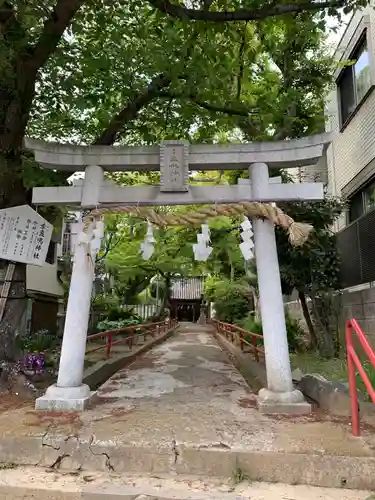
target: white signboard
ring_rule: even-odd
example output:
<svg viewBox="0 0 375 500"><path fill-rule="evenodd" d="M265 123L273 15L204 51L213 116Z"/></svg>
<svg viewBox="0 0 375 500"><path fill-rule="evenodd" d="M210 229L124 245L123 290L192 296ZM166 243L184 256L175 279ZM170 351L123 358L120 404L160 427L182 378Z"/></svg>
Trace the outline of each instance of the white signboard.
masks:
<svg viewBox="0 0 375 500"><path fill-rule="evenodd" d="M188 144L178 141L168 141L161 144L160 149L160 164L161 184L160 188L162 192L184 192L188 191L188 179L189 175L188 154Z"/></svg>
<svg viewBox="0 0 375 500"><path fill-rule="evenodd" d="M0 258L11 261L18 262L40 266L44 265L49 245L53 230L53 226L30 207L26 205L0 210Z"/></svg>

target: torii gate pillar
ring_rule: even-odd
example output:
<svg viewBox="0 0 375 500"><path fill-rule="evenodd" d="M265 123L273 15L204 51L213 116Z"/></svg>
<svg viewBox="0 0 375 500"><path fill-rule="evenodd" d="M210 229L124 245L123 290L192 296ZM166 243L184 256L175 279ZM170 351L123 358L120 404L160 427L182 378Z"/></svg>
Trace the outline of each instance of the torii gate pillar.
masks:
<svg viewBox="0 0 375 500"><path fill-rule="evenodd" d="M54 411L81 411L85 409L91 400L92 393L89 386L83 383L83 376L89 318L94 276L94 264L91 260L86 246L78 241L75 248L66 315L60 359L57 383L50 386L44 395L36 400L35 409ZM103 179L103 168L95 165L86 166L81 205L82 210L94 208L99 202L99 194ZM83 231L83 222L81 213L79 233Z"/></svg>
<svg viewBox="0 0 375 500"><path fill-rule="evenodd" d="M258 407L261 412L268 413L275 413L302 414L311 412L311 405L305 401L302 393L293 388L286 329L285 317L274 225L270 220L253 219L254 238L261 314L263 331L265 356L267 376L267 388L261 389L258 395ZM268 196L269 186L269 176L267 163L256 163L251 165L249 172L251 178L252 192L253 198Z"/></svg>

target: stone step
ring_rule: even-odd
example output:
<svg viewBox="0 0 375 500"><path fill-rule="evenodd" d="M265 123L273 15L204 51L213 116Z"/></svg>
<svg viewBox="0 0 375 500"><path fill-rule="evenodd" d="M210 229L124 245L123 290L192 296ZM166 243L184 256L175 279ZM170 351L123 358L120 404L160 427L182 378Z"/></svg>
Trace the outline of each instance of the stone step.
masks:
<svg viewBox="0 0 375 500"><path fill-rule="evenodd" d="M102 442L82 439L77 440L74 436L61 439L56 436L52 439L43 437L39 438L0 440L0 464L14 463L20 466L36 465L42 467L62 470L84 470L88 473L146 474L171 475L177 477L192 475L204 478L217 478L237 476L244 477L251 481L263 481L272 483L281 482L293 485L303 484L312 486L375 490L375 456L350 456L318 454L304 452L250 451L239 451L227 449L219 444L215 447L197 449L186 445L173 448L136 446L130 446L111 440Z"/></svg>
<svg viewBox="0 0 375 500"><path fill-rule="evenodd" d="M238 484L227 480L196 477L192 476L180 478L164 476L123 476L112 473L106 474L83 472L63 472L36 468L18 468L9 470L4 469L0 471L0 500L31 500L36 498L43 500L193 500L317 500L369 500L374 498L369 491L321 488L305 486L292 486L283 484L251 483L244 481Z"/></svg>

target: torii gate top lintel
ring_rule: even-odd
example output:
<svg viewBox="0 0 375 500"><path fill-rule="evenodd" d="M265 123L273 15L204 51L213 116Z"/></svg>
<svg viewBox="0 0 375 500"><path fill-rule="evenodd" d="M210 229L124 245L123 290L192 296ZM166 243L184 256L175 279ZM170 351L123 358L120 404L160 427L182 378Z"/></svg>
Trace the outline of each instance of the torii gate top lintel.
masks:
<svg viewBox="0 0 375 500"><path fill-rule="evenodd" d="M190 144L185 141L166 141L160 145L140 147L116 146L87 146L55 143L25 138L25 148L34 151L35 159L42 167L68 171L83 171L88 165L99 165L108 171L131 171L142 170L155 171L159 170L163 153L163 145L175 145L184 148L185 159L188 163L191 170L216 170L247 169L250 163L266 162L270 168L290 168L301 166L315 165L323 155L331 140L331 133L324 133L286 141L258 142L235 144Z"/></svg>

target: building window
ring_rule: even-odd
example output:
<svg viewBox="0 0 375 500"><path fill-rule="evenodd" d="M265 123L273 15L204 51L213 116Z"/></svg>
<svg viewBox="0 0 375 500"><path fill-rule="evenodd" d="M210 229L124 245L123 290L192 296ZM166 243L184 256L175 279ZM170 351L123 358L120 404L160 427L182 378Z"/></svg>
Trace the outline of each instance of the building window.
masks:
<svg viewBox="0 0 375 500"><path fill-rule="evenodd" d="M363 198L363 194L361 190L349 199L349 220L348 222L350 223L356 220L364 214Z"/></svg>
<svg viewBox="0 0 375 500"><path fill-rule="evenodd" d="M67 232L63 234L62 253L63 257L71 252L71 233L69 232Z"/></svg>
<svg viewBox="0 0 375 500"><path fill-rule="evenodd" d="M364 209L366 213L374 209L375 207L375 180L372 181L372 182L368 184L363 193L364 197Z"/></svg>
<svg viewBox="0 0 375 500"><path fill-rule="evenodd" d="M363 215L375 209L375 178L367 184L359 191L348 199L349 203L348 221L349 223L353 222L358 219Z"/></svg>
<svg viewBox="0 0 375 500"><path fill-rule="evenodd" d="M366 32L349 58L352 64L344 69L339 77L337 84L339 92L339 97L341 122L343 126L350 116L355 110L367 93L371 87L371 74L369 54L367 45Z"/></svg>

